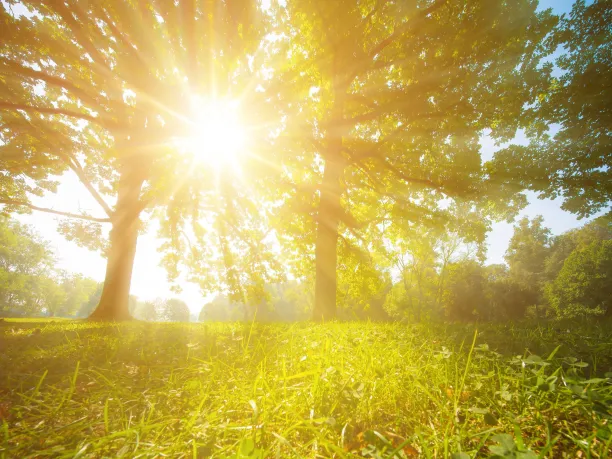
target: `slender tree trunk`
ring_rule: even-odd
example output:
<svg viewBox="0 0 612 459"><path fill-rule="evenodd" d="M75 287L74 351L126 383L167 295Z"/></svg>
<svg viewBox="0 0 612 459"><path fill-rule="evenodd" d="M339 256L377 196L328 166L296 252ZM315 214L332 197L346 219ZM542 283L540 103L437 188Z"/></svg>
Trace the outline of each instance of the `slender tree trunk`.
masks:
<svg viewBox="0 0 612 459"><path fill-rule="evenodd" d="M131 319L129 308L129 296L133 265L135 257L140 220L139 197L144 178L135 163L131 167L124 169L120 182L117 203L110 234L110 245L107 256L107 265L105 279L102 294L98 305L89 318L95 320L111 320L115 321Z"/></svg>
<svg viewBox="0 0 612 459"><path fill-rule="evenodd" d="M442 298L444 290L445 275L446 273L447 260L444 258L440 273L439 278L436 301L436 307L438 313L442 310Z"/></svg>
<svg viewBox="0 0 612 459"><path fill-rule="evenodd" d="M336 317L337 270L337 257L338 229L341 211L340 180L342 172L342 166L338 161L326 161L320 198L315 251L315 294L313 314L313 320L329 320Z"/></svg>

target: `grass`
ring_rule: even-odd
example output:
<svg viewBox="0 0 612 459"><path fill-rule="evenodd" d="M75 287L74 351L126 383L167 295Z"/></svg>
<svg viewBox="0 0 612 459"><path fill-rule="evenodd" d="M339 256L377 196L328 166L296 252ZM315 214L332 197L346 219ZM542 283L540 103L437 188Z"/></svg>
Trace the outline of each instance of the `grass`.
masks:
<svg viewBox="0 0 612 459"><path fill-rule="evenodd" d="M415 325L359 323L301 324L159 324L143 323L109 324L63 321L5 321L0 324L0 457L216 457L220 458L363 457L517 457L610 457L612 442L612 325L576 325L569 334L565 326Z"/></svg>

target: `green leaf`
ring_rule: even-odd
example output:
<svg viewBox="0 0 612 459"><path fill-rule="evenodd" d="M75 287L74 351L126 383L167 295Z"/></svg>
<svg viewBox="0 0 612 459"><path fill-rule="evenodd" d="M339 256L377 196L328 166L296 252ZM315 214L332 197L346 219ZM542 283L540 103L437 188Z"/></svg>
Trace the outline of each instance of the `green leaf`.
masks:
<svg viewBox="0 0 612 459"><path fill-rule="evenodd" d="M492 454L500 456L506 456L508 452L510 452L508 449L503 446L492 445L494 446L489 446L489 449Z"/></svg>
<svg viewBox="0 0 612 459"><path fill-rule="evenodd" d="M507 434L497 434L491 437L492 440L497 442L507 451L512 451L516 450L516 445L514 439L511 435Z"/></svg>
<svg viewBox="0 0 612 459"><path fill-rule="evenodd" d="M494 415L490 413L486 413L484 416L484 420L487 425L491 425L491 426L499 424L497 419Z"/></svg>
<svg viewBox="0 0 612 459"><path fill-rule="evenodd" d="M248 438L241 440L239 450L240 454L244 456L249 456L254 452L255 448L255 444L253 440L249 438Z"/></svg>

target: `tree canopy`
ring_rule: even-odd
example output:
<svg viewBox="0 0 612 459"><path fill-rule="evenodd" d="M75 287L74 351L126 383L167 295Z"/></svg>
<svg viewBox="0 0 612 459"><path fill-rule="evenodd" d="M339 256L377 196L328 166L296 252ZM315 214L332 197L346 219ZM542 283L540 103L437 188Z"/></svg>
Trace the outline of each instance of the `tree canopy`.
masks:
<svg viewBox="0 0 612 459"><path fill-rule="evenodd" d="M555 61L556 72L550 75L547 87L538 94L537 98L526 114L526 132L530 141L527 146L514 145L500 151L495 158L495 174L499 180L505 180L522 185L538 193L540 197L552 198L563 197L563 208L584 217L609 207L612 196L611 161L610 149L612 136L612 94L609 82L612 66L612 6L609 1L597 0L588 4L583 0L578 0L574 4L570 14L562 18L559 25L549 39L551 45L562 49Z"/></svg>
<svg viewBox="0 0 612 459"><path fill-rule="evenodd" d="M180 140L202 126L194 126L194 115L199 109L197 97L219 99L244 97L242 103L249 106L240 116L256 118L261 115L246 88L251 83L248 57L256 52L265 29L255 4L249 1L219 2L158 2L7 2L0 6L3 39L0 48L0 109L3 113L0 145L3 174L0 184L0 200L8 211L42 210L83 221L79 223L63 223L62 231L91 248L103 250L108 259L106 281L98 309L93 314L102 318L127 318L127 301L138 232L142 230L141 217L157 216L160 222L160 236L166 239L164 261L172 279L177 279L180 262L190 263L202 273L198 280L207 288L240 289L243 279L235 272L256 273L258 266L251 263L235 268L247 251L263 251L251 233L258 231L263 215L255 222L236 224L254 210L244 187L231 187L231 180L223 176L223 193L215 185L227 171L195 165L192 156L181 151ZM30 199L56 190L58 175L71 171L100 207L96 215L41 208ZM111 223L109 243L105 245L100 223ZM184 225L190 221L192 242L189 248ZM254 239L236 247L239 239ZM253 149L258 132L251 132ZM212 230L215 238L207 237Z"/></svg>
<svg viewBox="0 0 612 459"><path fill-rule="evenodd" d="M560 266L577 247L568 242L556 258L549 256L557 245L538 221L521 221L507 254L508 272L483 267L486 234L495 220L511 221L527 203L525 190L537 191L540 197L563 197L565 208L583 218L609 206L610 97L610 1L576 2L570 15L557 16L533 0L504 1L442 0L329 2L318 0L290 0L264 5L252 0L111 1L7 1L0 4L0 199L4 213L43 211L63 219L58 227L66 237L107 257L106 277L92 319L127 319L140 308L130 306L130 284L139 233L158 227L164 268L177 291L185 280L198 283L204 294L217 293L248 311L283 296L269 286L293 283L313 295L313 318L326 321L348 310L358 316L483 316L471 303L493 304L508 317L520 316L531 306L543 303L542 289L566 268ZM53 193L65 174L73 174L97 208L96 212L44 207L40 198ZM500 146L492 159L485 156L480 141L487 134ZM524 297L516 310L494 295ZM528 137L528 146L512 144L519 132ZM80 289L73 285L68 301L74 303ZM149 306L141 308L146 316L162 313Z"/></svg>

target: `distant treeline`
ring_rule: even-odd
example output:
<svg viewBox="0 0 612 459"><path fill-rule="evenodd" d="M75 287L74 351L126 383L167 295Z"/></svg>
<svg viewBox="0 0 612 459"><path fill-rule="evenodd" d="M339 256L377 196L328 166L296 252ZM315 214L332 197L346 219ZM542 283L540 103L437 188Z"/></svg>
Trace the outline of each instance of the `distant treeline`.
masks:
<svg viewBox="0 0 612 459"><path fill-rule="evenodd" d="M543 226L542 216L531 220L524 218L516 225L505 258L507 265L500 264L484 266L473 260L459 260L448 265L442 304L446 317L464 320L497 320L520 319L526 317L570 318L584 316L612 315L612 225L609 217L601 217L581 227L553 237L550 230ZM431 303L425 301L423 305L426 309Z"/></svg>
<svg viewBox="0 0 612 459"><path fill-rule="evenodd" d="M349 275L339 286L339 317L347 319L404 320L413 321L430 320L498 321L528 318L570 318L582 316L612 316L612 224L609 216L603 216L581 227L554 237L544 225L542 217L519 220L505 255L506 264L484 265L482 251L452 234L437 235L424 233L404 246L385 267L377 266L385 275L358 286L352 284ZM220 295L203 307L199 317L199 321L266 320L301 320L310 317L313 296L312 285L307 282L290 281L283 284L271 285L266 289L267 297L259 303L248 305L230 301L227 296Z"/></svg>
<svg viewBox="0 0 612 459"><path fill-rule="evenodd" d="M554 237L541 218L519 220L505 255L506 264L484 265L484 248L466 242L455 234L423 233L402 245L400 250L393 251L390 259L379 260L370 278L362 273L354 279L350 270L343 271L339 285L338 316L344 319L404 320L412 321L435 320L495 321L531 318L570 318L582 316L612 316L612 224L609 216L603 216L581 227ZM30 228L13 219L0 217L0 316L42 316L87 317L99 302L103 284L84 276L56 269L53 253L48 244ZM203 307L199 315L199 321L228 321L241 320L286 321L306 320L311 316L313 301L313 282L303 279L267 285L259 302L232 301L225 295L220 295ZM131 294L129 304L130 314L139 320L160 321L190 321L190 312L186 303L179 299L159 299L143 302ZM356 263L358 270L369 265Z"/></svg>
<svg viewBox="0 0 612 459"><path fill-rule="evenodd" d="M0 316L16 317L25 316L69 317L87 318L99 303L102 292L103 283L79 274L71 273L56 268L54 254L48 243L30 227L5 216L0 216ZM189 321L190 316L188 306L180 299L158 299L148 302L139 301L136 296L130 295L130 314L141 320Z"/></svg>
<svg viewBox="0 0 612 459"><path fill-rule="evenodd" d="M0 215L0 316L86 316L95 308L102 291L102 284L84 276L56 269L54 256L49 244L45 241L29 227L16 220Z"/></svg>

